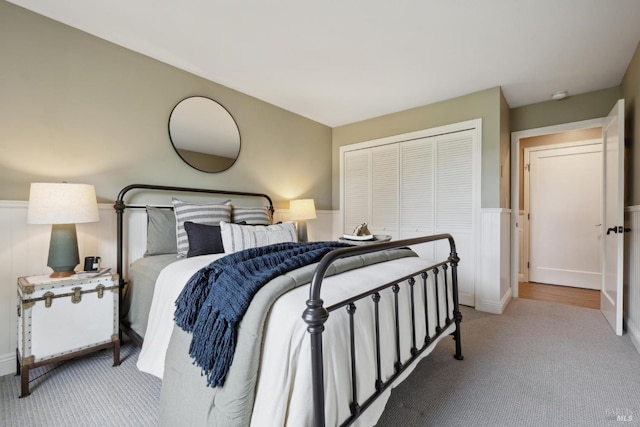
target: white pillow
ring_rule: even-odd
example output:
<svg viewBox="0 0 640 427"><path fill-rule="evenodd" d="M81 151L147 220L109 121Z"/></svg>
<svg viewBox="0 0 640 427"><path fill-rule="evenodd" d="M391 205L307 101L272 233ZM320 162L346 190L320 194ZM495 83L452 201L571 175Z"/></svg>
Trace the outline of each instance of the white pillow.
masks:
<svg viewBox="0 0 640 427"><path fill-rule="evenodd" d="M264 246L277 243L293 242L297 242L297 236L294 223L284 223L265 226L259 225L243 225L228 223L224 221L220 223L223 246L226 254L230 254L236 252L246 249Z"/></svg>
<svg viewBox="0 0 640 427"><path fill-rule="evenodd" d="M189 221L200 224L211 225L217 225L222 221L230 222L231 214L231 205L229 200L221 204L206 204L202 205L185 202L173 197L172 202L176 219L176 230L177 250L179 256L186 256L189 249L189 245L188 236L184 227L184 222Z"/></svg>

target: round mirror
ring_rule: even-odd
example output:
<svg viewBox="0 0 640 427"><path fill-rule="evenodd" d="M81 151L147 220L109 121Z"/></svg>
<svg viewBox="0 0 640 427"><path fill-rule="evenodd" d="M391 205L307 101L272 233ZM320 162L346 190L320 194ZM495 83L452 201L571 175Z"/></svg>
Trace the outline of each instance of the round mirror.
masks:
<svg viewBox="0 0 640 427"><path fill-rule="evenodd" d="M169 136L174 148L180 157L188 164L194 168L206 172L221 172L231 167L239 155L240 147L240 136L237 124L227 110L214 100L205 97L195 96L184 99L177 104L172 111L169 120Z"/></svg>

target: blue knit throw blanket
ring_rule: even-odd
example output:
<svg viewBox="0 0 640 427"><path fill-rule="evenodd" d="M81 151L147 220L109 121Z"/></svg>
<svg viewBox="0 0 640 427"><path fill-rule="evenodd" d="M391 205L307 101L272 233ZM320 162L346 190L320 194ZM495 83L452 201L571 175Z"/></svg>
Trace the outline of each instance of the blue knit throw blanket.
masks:
<svg viewBox="0 0 640 427"><path fill-rule="evenodd" d="M282 274L320 260L329 251L350 245L334 242L314 242L312 243L284 243L249 249L231 254L217 260L200 270L191 277L176 301L175 321L184 331L193 333L189 353L207 377L207 384L211 387L223 386L235 352L237 327L245 313L253 297L259 289L272 279Z"/></svg>

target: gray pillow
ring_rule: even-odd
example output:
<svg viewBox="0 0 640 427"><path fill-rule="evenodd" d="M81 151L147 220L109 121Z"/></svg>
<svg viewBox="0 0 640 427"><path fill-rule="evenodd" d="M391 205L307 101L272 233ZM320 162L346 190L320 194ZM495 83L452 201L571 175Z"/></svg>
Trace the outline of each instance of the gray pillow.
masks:
<svg viewBox="0 0 640 427"><path fill-rule="evenodd" d="M173 211L169 209L163 209L151 206L146 206L147 216L147 248L144 257L148 256L164 254L177 254L176 231L176 224L175 215Z"/></svg>
<svg viewBox="0 0 640 427"><path fill-rule="evenodd" d="M232 222L238 224L243 222L250 225L271 225L271 217L270 212L267 207L244 207L232 206Z"/></svg>

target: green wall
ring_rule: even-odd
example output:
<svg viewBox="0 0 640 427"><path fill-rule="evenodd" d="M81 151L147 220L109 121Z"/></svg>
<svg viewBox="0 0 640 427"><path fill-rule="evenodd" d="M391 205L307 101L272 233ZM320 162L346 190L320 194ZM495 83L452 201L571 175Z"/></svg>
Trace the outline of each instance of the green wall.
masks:
<svg viewBox="0 0 640 427"><path fill-rule="evenodd" d="M501 111L501 88L495 87L486 90L440 102L339 127L333 128L333 209L339 209L339 151L341 146L440 126L464 121L482 118L482 207L500 207L500 162L501 140Z"/></svg>
<svg viewBox="0 0 640 427"><path fill-rule="evenodd" d="M616 102L621 97L620 86L568 97L559 101L547 101L511 109L511 131L513 132L586 120L606 117Z"/></svg>
<svg viewBox="0 0 640 427"><path fill-rule="evenodd" d="M277 206L286 208L290 198L313 197L318 209L331 209L331 128L90 35L0 0L0 149L0 200L27 200L30 181L69 181L95 184L99 201L112 201L126 184L146 183L265 192L272 196ZM167 123L170 112L178 101L192 95L206 96L218 101L233 115L239 127L242 143L239 159L228 171L215 174L202 173L184 164L173 150L168 134Z"/></svg>
<svg viewBox="0 0 640 427"><path fill-rule="evenodd" d="M640 149L637 148L640 143L640 109L636 103L640 98L640 43L639 43L623 78L621 85L621 91L625 101L625 128L627 152L627 179L625 183L628 205L633 206L640 205Z"/></svg>

